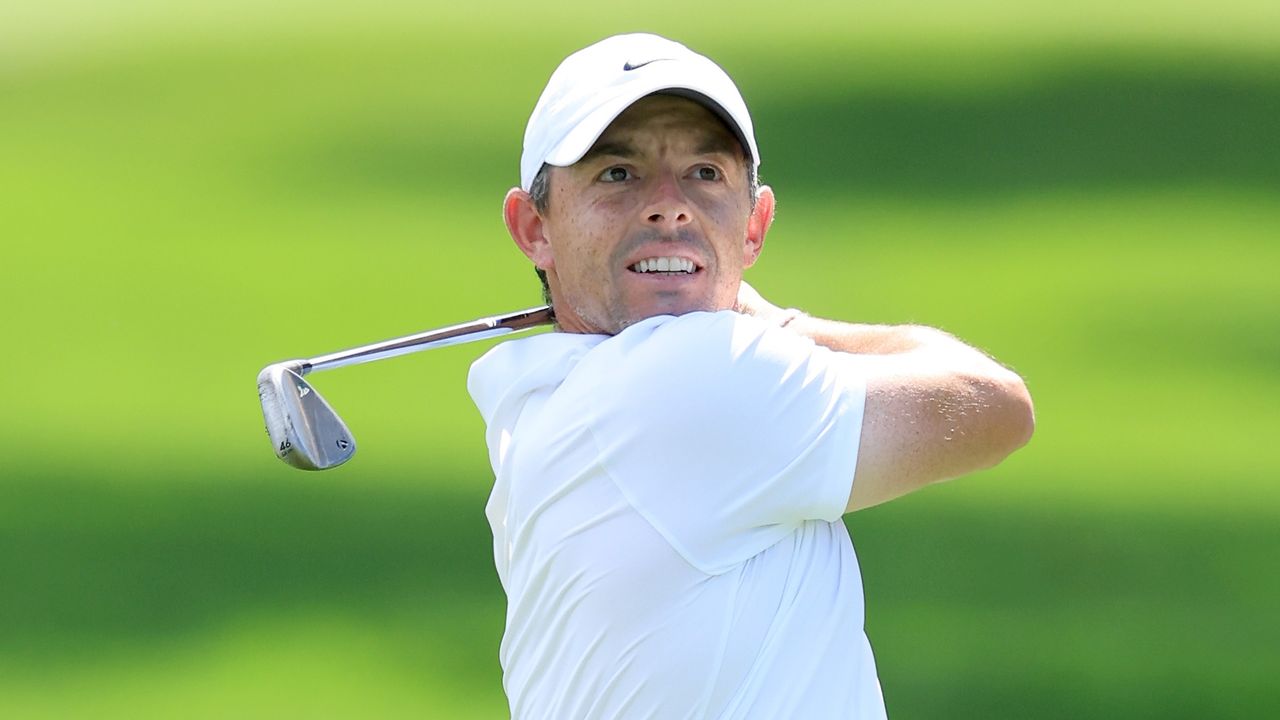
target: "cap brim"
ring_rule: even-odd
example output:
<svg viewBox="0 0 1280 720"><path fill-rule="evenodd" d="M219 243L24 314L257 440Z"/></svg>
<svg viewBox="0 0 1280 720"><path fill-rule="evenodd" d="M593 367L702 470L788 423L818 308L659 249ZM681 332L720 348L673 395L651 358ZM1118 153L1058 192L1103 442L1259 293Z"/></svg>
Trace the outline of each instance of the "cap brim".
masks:
<svg viewBox="0 0 1280 720"><path fill-rule="evenodd" d="M649 83L637 87L634 91L619 95L596 109L574 127L547 155L544 162L556 166L566 167L574 164L586 154L614 120L633 104L643 98L655 94L669 94L687 98L699 103L711 110L733 133L754 165L759 165L758 153L750 138L750 134L741 127L728 110L704 90L684 84L659 84Z"/></svg>

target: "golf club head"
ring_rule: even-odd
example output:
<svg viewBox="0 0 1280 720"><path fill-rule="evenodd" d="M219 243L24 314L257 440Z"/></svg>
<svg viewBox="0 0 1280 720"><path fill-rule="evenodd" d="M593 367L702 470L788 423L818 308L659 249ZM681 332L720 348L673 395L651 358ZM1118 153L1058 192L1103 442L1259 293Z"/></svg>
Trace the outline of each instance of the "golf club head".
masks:
<svg viewBox="0 0 1280 720"><path fill-rule="evenodd" d="M277 456L293 467L306 470L323 470L345 463L355 452L356 444L346 425L327 402L301 376L302 363L297 361L274 364L263 369L257 379L258 389L267 431Z"/></svg>

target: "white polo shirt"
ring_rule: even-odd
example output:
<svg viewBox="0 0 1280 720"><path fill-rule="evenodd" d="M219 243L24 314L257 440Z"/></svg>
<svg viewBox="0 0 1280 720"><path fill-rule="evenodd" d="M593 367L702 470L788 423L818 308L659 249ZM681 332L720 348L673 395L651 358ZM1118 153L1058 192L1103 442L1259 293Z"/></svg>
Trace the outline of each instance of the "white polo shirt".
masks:
<svg viewBox="0 0 1280 720"><path fill-rule="evenodd" d="M866 388L850 357L749 317L727 312L651 317L613 336L552 333L499 344L473 365L467 386L487 425L486 437L496 481L486 511L494 536L495 564L509 602L500 655L512 716L518 720L883 718L885 713L871 651L863 630L863 593L856 557L841 517L852 487Z"/></svg>

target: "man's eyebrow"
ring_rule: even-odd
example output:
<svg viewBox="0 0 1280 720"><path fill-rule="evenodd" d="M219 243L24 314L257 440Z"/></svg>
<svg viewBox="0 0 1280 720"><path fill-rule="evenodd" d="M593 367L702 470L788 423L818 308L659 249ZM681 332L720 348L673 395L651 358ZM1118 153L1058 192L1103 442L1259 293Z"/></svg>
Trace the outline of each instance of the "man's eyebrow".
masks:
<svg viewBox="0 0 1280 720"><path fill-rule="evenodd" d="M580 158L579 162L585 162L601 156L614 156L624 158L633 158L639 154L634 147L626 143L618 142L603 142L595 145Z"/></svg>
<svg viewBox="0 0 1280 720"><path fill-rule="evenodd" d="M713 134L705 137L697 147L697 154L712 154L721 153L731 155L742 154L742 147L735 139L719 134Z"/></svg>

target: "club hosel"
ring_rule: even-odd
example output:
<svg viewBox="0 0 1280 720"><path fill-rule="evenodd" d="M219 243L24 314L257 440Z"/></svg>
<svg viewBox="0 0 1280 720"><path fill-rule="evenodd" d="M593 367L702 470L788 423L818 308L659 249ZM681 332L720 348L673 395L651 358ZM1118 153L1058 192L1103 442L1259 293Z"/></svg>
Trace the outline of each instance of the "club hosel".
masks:
<svg viewBox="0 0 1280 720"><path fill-rule="evenodd" d="M308 360L294 359L271 364L261 370L258 377L258 383L260 387L264 381L268 379L271 374L277 370L288 370L300 376L304 376L313 368Z"/></svg>

